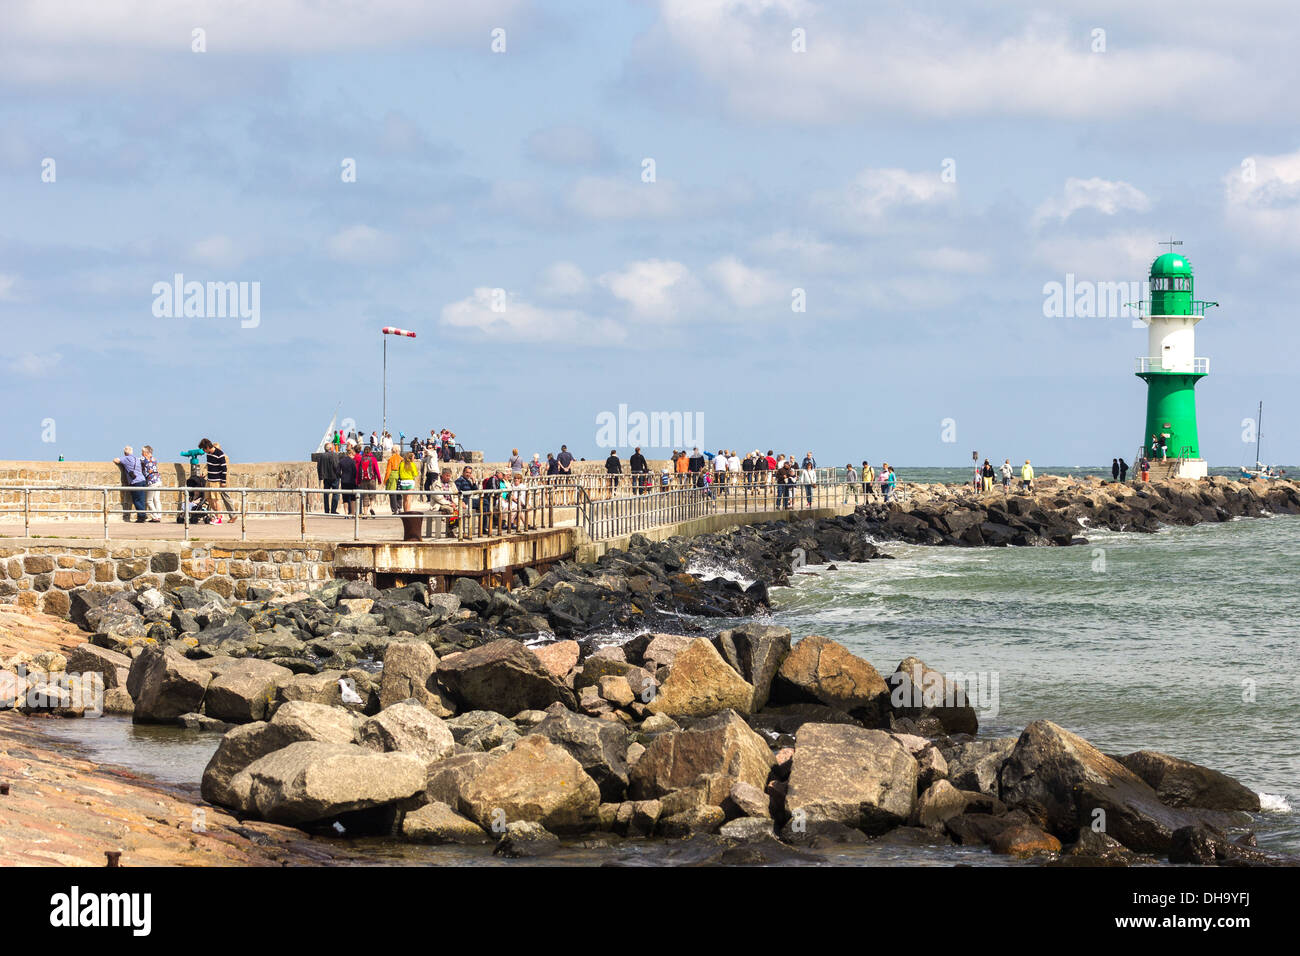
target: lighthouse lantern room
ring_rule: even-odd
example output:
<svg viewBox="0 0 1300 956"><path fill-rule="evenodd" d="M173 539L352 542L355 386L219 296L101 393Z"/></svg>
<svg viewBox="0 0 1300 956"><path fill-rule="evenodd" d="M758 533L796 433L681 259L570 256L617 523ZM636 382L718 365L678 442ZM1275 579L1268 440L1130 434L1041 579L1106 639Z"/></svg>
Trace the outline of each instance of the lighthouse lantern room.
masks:
<svg viewBox="0 0 1300 956"><path fill-rule="evenodd" d="M1200 452L1196 418L1194 385L1208 373L1209 359L1195 356L1194 328L1204 317L1206 309L1219 303L1195 299L1192 267L1186 257L1172 249L1179 241L1169 240L1170 251L1155 258L1150 269L1150 299L1140 303L1141 314L1148 327L1148 354L1137 359L1135 373L1147 383L1148 389L1143 445L1144 454L1151 459L1155 473L1166 472L1169 477L1199 478L1207 475L1208 467Z"/></svg>

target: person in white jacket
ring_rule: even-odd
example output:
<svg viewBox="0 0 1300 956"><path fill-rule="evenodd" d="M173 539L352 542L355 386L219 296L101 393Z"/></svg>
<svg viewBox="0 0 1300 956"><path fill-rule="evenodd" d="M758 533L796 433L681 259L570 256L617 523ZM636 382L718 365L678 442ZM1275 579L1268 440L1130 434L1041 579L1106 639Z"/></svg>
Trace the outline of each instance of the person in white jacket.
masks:
<svg viewBox="0 0 1300 956"><path fill-rule="evenodd" d="M807 509L812 507L814 486L817 482L816 470L814 466L810 464L801 469L799 473L799 482L803 485L804 489Z"/></svg>

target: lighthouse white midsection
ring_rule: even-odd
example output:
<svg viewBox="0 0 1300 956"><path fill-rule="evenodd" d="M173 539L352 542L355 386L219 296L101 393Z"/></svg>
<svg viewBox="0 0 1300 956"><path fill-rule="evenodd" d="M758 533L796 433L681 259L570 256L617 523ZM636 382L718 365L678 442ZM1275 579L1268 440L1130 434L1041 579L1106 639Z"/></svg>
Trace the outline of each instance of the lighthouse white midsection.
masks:
<svg viewBox="0 0 1300 956"><path fill-rule="evenodd" d="M1148 356L1158 360L1162 368L1168 371L1192 372L1195 358L1194 327L1202 316L1152 316L1149 325L1149 335Z"/></svg>

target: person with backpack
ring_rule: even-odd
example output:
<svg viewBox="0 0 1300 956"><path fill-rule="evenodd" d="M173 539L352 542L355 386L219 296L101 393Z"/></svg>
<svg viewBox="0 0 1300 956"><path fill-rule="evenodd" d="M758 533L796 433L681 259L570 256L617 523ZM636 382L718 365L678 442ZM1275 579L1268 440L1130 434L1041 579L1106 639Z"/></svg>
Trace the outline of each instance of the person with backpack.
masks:
<svg viewBox="0 0 1300 956"><path fill-rule="evenodd" d="M358 488L364 491L377 491L379 487L379 465L372 446L367 445L358 455L356 460L358 473ZM376 495L358 495L360 508L364 514L375 515Z"/></svg>
<svg viewBox="0 0 1300 956"><path fill-rule="evenodd" d="M358 487L358 465L357 458L350 450L341 454L338 459L341 493L341 500L346 509L348 515L354 514L356 509L356 496L355 492Z"/></svg>

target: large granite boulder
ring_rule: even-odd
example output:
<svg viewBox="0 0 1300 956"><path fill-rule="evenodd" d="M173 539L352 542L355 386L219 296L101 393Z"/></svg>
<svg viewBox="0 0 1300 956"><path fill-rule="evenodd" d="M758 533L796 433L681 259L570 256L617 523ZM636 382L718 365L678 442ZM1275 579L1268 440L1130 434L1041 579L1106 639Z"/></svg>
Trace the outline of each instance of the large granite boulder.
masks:
<svg viewBox="0 0 1300 956"><path fill-rule="evenodd" d="M482 827L458 813L445 803L431 802L405 814L401 822L400 831L403 838L409 841L438 844L479 845L489 843L491 838Z"/></svg>
<svg viewBox="0 0 1300 956"><path fill-rule="evenodd" d="M774 704L805 703L819 703L848 712L869 726L886 727L889 710L889 686L870 663L857 657L836 642L819 635L811 635L798 642L781 664L772 685L771 699Z"/></svg>
<svg viewBox="0 0 1300 956"><path fill-rule="evenodd" d="M668 666L668 674L647 706L647 710L675 718L708 716L726 710L749 714L754 700L754 688L726 663L711 642L704 638L697 638L677 652Z"/></svg>
<svg viewBox="0 0 1300 956"><path fill-rule="evenodd" d="M412 797L424 790L427 777L425 762L414 755L403 753L378 753L356 745L299 741L255 761L239 775L249 776L249 801L254 812L263 820L294 825L328 821L341 815L391 804Z"/></svg>
<svg viewBox="0 0 1300 956"><path fill-rule="evenodd" d="M1144 780L1082 738L1050 722L1041 719L1027 726L1001 769L999 795L1008 806L1026 811L1036 822L1067 843L1073 841L1083 826L1107 833L1132 850L1143 852L1168 852L1174 830L1201 822L1234 822L1230 815L1216 815L1216 811L1196 811L1167 807Z"/></svg>
<svg viewBox="0 0 1300 956"><path fill-rule="evenodd" d="M255 761L292 743L303 741L315 741L333 743L353 743L356 733L353 715L346 710L308 702L296 701L281 705L271 722L260 721L235 727L224 735L216 751L206 766L201 781L201 795L209 802L246 811L250 809L248 788L251 782L245 775L241 788L233 788L232 783L239 774Z"/></svg>
<svg viewBox="0 0 1300 956"><path fill-rule="evenodd" d="M358 731L358 741L362 746L383 752L400 752L412 754L431 764L451 754L456 748L451 728L442 720L413 699L395 703L363 722Z"/></svg>
<svg viewBox="0 0 1300 956"><path fill-rule="evenodd" d="M504 714L513 714L528 710L542 710L557 702L572 710L576 705L573 690L548 670L531 650L515 640L503 638L480 647L446 656L438 664L438 679L462 705L470 709L488 710Z"/></svg>
<svg viewBox="0 0 1300 956"><path fill-rule="evenodd" d="M774 762L770 749L736 712L729 710L692 723L688 729L657 734L631 770L629 792L633 800L656 799L672 792L698 787L702 790L702 798L708 805L719 806L728 798L733 784L740 780L763 791Z"/></svg>
<svg viewBox="0 0 1300 956"><path fill-rule="evenodd" d="M890 699L895 715L916 720L931 717L938 719L948 734L962 733L974 736L978 731L978 718L975 710L968 700L965 685L948 679L947 675L930 667L916 657L908 657L901 662L888 681L891 687Z"/></svg>
<svg viewBox="0 0 1300 956"><path fill-rule="evenodd" d="M787 811L793 818L802 814L806 820L831 821L872 833L879 833L908 821L916 806L917 763L904 745L886 732L840 724L804 724L797 733L786 798Z"/></svg>
<svg viewBox="0 0 1300 956"><path fill-rule="evenodd" d="M1161 802L1173 807L1193 807L1219 810L1260 811L1259 795L1226 774L1174 757L1154 751L1139 751L1118 758L1119 762L1139 776L1155 790Z"/></svg>
<svg viewBox="0 0 1300 956"><path fill-rule="evenodd" d="M724 660L746 681L752 685L753 691L749 712L757 712L765 706L770 696L771 685L781 664L791 651L791 633L788 628L757 624L746 624L719 633L714 640L715 646Z"/></svg>
<svg viewBox="0 0 1300 956"><path fill-rule="evenodd" d="M440 717L451 716L452 711L435 679L439 661L431 646L423 641L394 641L387 645L384 651L379 700L381 709L412 698Z"/></svg>
<svg viewBox="0 0 1300 956"><path fill-rule="evenodd" d="M541 735L564 749L577 760L584 770L598 785L602 802L621 802L628 786L628 768L627 757L630 738L628 732L620 722L599 719L568 711L553 705L545 719L530 729L529 734Z"/></svg>
<svg viewBox="0 0 1300 956"><path fill-rule="evenodd" d="M490 754L470 754L448 758L429 777L429 799L440 799L484 828L499 833L511 822L534 822L553 832L574 832L594 826L600 801L599 788L574 757L545 737L536 734L521 738L509 749Z"/></svg>
<svg viewBox="0 0 1300 956"><path fill-rule="evenodd" d="M231 723L245 723L264 719L274 699L277 686L293 676L289 669L264 660L248 658L234 661L215 676L208 686L204 700L204 711L207 716Z"/></svg>
<svg viewBox="0 0 1300 956"><path fill-rule="evenodd" d="M78 673L99 673L103 679L103 685L106 690L126 687L132 662L131 658L124 654L89 643L82 643L66 653L66 670L69 674Z"/></svg>
<svg viewBox="0 0 1300 956"><path fill-rule="evenodd" d="M996 796L999 791L998 778L1001 767L1016 745L1017 738L1008 737L971 741L957 744L945 754L947 765L947 777L959 790L974 791Z"/></svg>
<svg viewBox="0 0 1300 956"><path fill-rule="evenodd" d="M199 711L211 676L211 672L172 649L154 645L145 648L133 661L128 674L127 689L135 703L134 721L140 723L170 723L183 714Z"/></svg>

